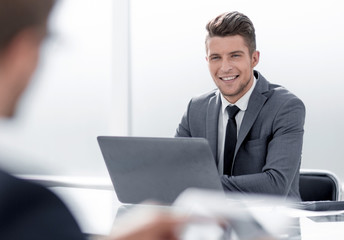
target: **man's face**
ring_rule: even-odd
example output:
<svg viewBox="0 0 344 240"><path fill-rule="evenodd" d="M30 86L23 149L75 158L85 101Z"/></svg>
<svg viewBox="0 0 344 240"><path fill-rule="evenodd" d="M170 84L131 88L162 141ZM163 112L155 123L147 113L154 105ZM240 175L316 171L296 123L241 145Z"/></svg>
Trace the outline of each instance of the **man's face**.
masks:
<svg viewBox="0 0 344 240"><path fill-rule="evenodd" d="M259 52L257 51L253 52L252 57L243 37L239 35L233 35L235 36L217 37L212 37L207 40L207 53L206 60L207 58L210 73L215 83L224 97L231 103L235 103L239 99L249 90L253 83L253 68L258 64L259 58Z"/></svg>
<svg viewBox="0 0 344 240"><path fill-rule="evenodd" d="M39 59L39 51L41 43L44 37L41 33L34 29L26 29L16 35L5 50L2 53L0 57L1 72L0 73L1 100L0 105L0 117L12 117L15 113L17 104L22 94L25 90L30 81L31 77L35 70Z"/></svg>

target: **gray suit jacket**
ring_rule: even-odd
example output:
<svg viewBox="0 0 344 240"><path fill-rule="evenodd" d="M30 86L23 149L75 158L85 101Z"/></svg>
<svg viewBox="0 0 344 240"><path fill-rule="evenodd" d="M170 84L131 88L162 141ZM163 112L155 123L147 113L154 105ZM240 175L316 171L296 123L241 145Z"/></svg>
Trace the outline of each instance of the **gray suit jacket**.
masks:
<svg viewBox="0 0 344 240"><path fill-rule="evenodd" d="M225 190L252 193L258 193L280 195L300 199L299 188L299 175L304 129L303 129L305 118L305 107L302 101L283 87L269 83L259 72L254 71L257 81L256 85L249 100L248 107L246 111L239 131L236 145L232 170L232 176L223 175L221 179ZM221 103L220 94L216 94L217 89L206 94L192 99L189 104L187 110L182 119L176 132L176 137L199 137L206 138L209 142L216 162L218 162L217 151L218 127L218 120Z"/></svg>

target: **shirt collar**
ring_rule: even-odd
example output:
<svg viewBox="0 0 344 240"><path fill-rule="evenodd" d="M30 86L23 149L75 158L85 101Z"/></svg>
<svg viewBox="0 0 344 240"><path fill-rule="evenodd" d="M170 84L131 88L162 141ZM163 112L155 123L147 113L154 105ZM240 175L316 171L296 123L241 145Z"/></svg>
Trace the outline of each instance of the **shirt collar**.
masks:
<svg viewBox="0 0 344 240"><path fill-rule="evenodd" d="M218 90L217 94L220 94L222 106L221 105L222 114L224 114L228 105L235 105L242 111L246 111L248 105L249 99L251 95L253 90L255 87L257 80L255 76L254 75L253 83L250 89L234 104L232 104L226 100L222 94L221 94L219 90Z"/></svg>

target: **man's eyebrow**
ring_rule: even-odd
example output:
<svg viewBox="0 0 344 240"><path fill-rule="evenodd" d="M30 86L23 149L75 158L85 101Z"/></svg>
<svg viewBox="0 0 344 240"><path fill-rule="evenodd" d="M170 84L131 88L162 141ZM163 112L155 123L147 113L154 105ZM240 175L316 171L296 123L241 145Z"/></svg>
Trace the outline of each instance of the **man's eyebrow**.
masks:
<svg viewBox="0 0 344 240"><path fill-rule="evenodd" d="M210 57L217 56L221 55L217 53L213 53L208 56Z"/></svg>
<svg viewBox="0 0 344 240"><path fill-rule="evenodd" d="M241 50L237 50L229 53L227 54L238 54L238 53L242 54L245 52Z"/></svg>

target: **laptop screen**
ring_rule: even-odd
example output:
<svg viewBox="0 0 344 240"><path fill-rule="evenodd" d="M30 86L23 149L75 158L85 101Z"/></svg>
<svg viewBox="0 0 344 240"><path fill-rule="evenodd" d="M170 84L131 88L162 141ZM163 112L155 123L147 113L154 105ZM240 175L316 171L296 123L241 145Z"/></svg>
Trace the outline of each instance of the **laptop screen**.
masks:
<svg viewBox="0 0 344 240"><path fill-rule="evenodd" d="M195 188L219 190L223 191L215 161L207 140L200 138L161 138L139 137L129 137L99 136L97 139L119 201L123 203L140 203L147 200L157 201L163 204L171 204L178 196L182 192L188 188Z"/></svg>

